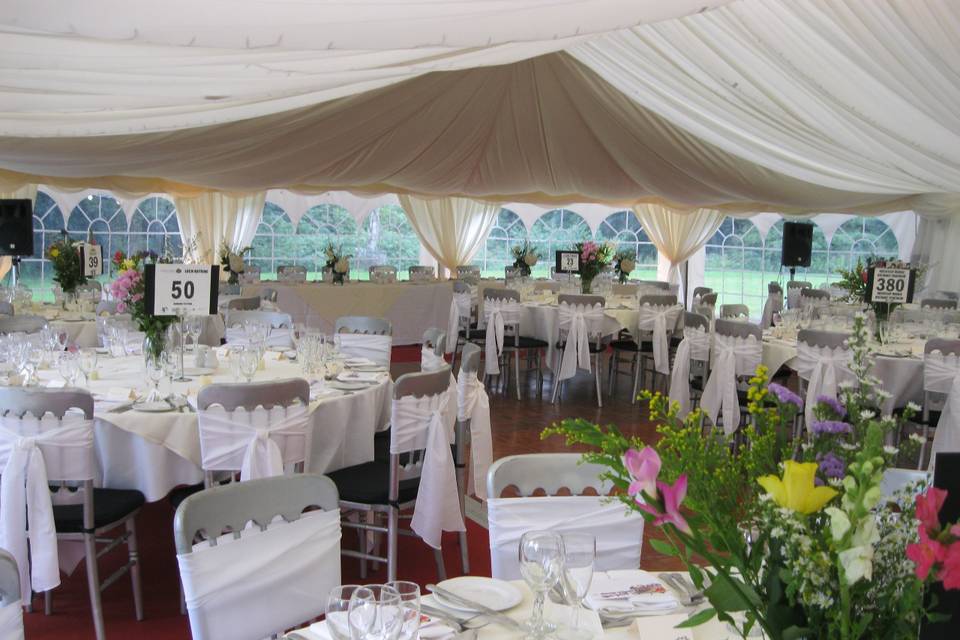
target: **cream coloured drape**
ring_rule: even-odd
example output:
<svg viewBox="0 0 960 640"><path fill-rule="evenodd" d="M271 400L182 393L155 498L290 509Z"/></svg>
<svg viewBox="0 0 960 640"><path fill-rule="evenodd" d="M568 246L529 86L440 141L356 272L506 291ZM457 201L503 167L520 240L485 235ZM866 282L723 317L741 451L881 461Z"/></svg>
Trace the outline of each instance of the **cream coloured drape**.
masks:
<svg viewBox="0 0 960 640"><path fill-rule="evenodd" d="M399 200L422 244L438 262L441 268L454 272L457 266L467 264L482 245L500 210L500 206L465 198L437 198L427 199L401 194Z"/></svg>
<svg viewBox="0 0 960 640"><path fill-rule="evenodd" d="M715 233L726 216L723 212L711 209L679 210L656 204L642 204L634 206L634 212L648 236L663 258L669 261L666 273L658 273L658 277L665 279L672 283L680 283L679 270L680 265L702 247Z"/></svg>
<svg viewBox="0 0 960 640"><path fill-rule="evenodd" d="M236 194L217 192L208 192L195 197L174 197L182 240L185 248L195 241L195 247L190 258L203 264L216 264L220 247L225 242L232 251L238 251L250 245L256 232L266 195L265 190L256 193Z"/></svg>
<svg viewBox="0 0 960 640"><path fill-rule="evenodd" d="M29 199L35 201L37 193L37 184L26 184L16 189L8 191L0 191L0 199ZM0 279L1 281L12 268L12 257L3 255L0 259Z"/></svg>

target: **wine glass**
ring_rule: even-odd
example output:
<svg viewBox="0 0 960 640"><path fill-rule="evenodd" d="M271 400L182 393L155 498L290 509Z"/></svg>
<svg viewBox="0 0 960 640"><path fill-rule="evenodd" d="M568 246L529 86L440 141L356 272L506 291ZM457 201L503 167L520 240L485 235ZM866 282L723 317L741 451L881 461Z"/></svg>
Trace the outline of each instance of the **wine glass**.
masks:
<svg viewBox="0 0 960 640"><path fill-rule="evenodd" d="M27 348L27 357L29 364L28 376L29 384L38 384L38 379L37 374L44 361L45 354L42 346L30 342Z"/></svg>
<svg viewBox="0 0 960 640"><path fill-rule="evenodd" d="M348 617L351 598L355 592L366 588L358 585L340 585L332 588L329 593L326 605L325 614L326 628L334 640L351 640L351 629Z"/></svg>
<svg viewBox="0 0 960 640"><path fill-rule="evenodd" d="M188 334L193 345L193 351L195 352L199 343L199 338L203 330L204 317L200 316L190 316L186 319L185 328L187 334Z"/></svg>
<svg viewBox="0 0 960 640"><path fill-rule="evenodd" d="M77 374L78 364L76 354L66 351L59 354L58 370L65 382L66 386L74 386L73 381Z"/></svg>
<svg viewBox="0 0 960 640"><path fill-rule="evenodd" d="M519 546L519 562L522 576L535 596L531 619L525 625L528 634L534 638L542 638L556 630L554 625L543 620L543 610L546 593L558 583L561 574L563 559L563 543L561 537L556 533L548 531L529 531L522 535Z"/></svg>
<svg viewBox="0 0 960 640"><path fill-rule="evenodd" d="M239 365L240 373L245 377L247 382L251 382L259 366L260 360L260 355L259 350L255 347L248 347L239 353Z"/></svg>
<svg viewBox="0 0 960 640"><path fill-rule="evenodd" d="M89 386L90 376L96 368L98 360L98 355L95 349L88 348L80 350L78 362L79 367L84 376L86 384Z"/></svg>
<svg viewBox="0 0 960 640"><path fill-rule="evenodd" d="M420 623L420 589L418 584L408 581L391 581L385 585L395 589L400 596L402 615L402 621L399 633L398 640L417 640Z"/></svg>
<svg viewBox="0 0 960 640"><path fill-rule="evenodd" d="M156 354L148 350L144 360L146 368L146 374L151 386L150 390L144 401L148 403L157 402L163 399L159 389L159 384L164 374L164 354Z"/></svg>
<svg viewBox="0 0 960 640"><path fill-rule="evenodd" d="M365 640L371 637L377 616L377 600L371 587L359 587L353 591L348 604L348 613L347 618L351 640Z"/></svg>
<svg viewBox="0 0 960 640"><path fill-rule="evenodd" d="M404 617L400 594L393 588L387 585L367 585L355 591L351 597L348 614L352 640L395 640L404 622Z"/></svg>
<svg viewBox="0 0 960 640"><path fill-rule="evenodd" d="M574 607L573 628L570 633L565 633L564 637L577 638L585 638L593 634L579 628L582 603L588 592L593 577L596 554L596 538L593 534L581 533L567 533L561 535L564 555L560 584L567 604Z"/></svg>

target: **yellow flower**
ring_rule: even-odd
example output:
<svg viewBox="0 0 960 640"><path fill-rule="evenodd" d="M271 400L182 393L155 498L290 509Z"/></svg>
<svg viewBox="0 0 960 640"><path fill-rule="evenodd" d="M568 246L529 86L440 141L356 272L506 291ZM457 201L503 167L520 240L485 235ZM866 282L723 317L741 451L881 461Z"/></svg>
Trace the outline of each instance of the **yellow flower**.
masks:
<svg viewBox="0 0 960 640"><path fill-rule="evenodd" d="M50 256L54 258L58 257L60 253L59 249L55 247L50 249Z"/></svg>
<svg viewBox="0 0 960 640"><path fill-rule="evenodd" d="M127 258L121 264L121 269L126 270L130 270L135 268L135 263L133 259Z"/></svg>
<svg viewBox="0 0 960 640"><path fill-rule="evenodd" d="M826 486L816 487L814 483L815 474L818 467L817 463L800 463L793 461L786 461L783 479L773 475L769 475L758 478L758 482L762 486L778 505L803 514L812 514L822 509L838 493L835 489Z"/></svg>

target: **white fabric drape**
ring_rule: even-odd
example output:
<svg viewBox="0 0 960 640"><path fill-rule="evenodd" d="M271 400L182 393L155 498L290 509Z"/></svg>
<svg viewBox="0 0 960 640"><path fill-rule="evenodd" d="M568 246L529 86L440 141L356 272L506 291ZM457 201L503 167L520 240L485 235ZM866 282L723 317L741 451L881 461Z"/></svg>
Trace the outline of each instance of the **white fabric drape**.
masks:
<svg viewBox="0 0 960 640"><path fill-rule="evenodd" d="M339 341L339 351L347 357L366 358L389 369L392 350L392 336L387 335L339 333L336 337Z"/></svg>
<svg viewBox="0 0 960 640"><path fill-rule="evenodd" d="M837 398L838 386L842 381L855 379L849 368L852 358L852 352L848 348L841 346L834 348L812 345L802 342L797 343L797 356L794 367L799 377L807 381L804 415L806 428L809 429L814 419L813 410L820 395Z"/></svg>
<svg viewBox="0 0 960 640"><path fill-rule="evenodd" d="M482 500L487 498L486 476L492 461L492 439L489 398L483 384L474 372L461 372L457 381L457 416L460 421L470 420L471 456L467 493L473 492Z"/></svg>
<svg viewBox="0 0 960 640"><path fill-rule="evenodd" d="M935 298L938 291L958 291L960 287L960 253L956 249L960 244L960 195L950 206L942 210L923 215L919 219L918 230L911 258L915 263L929 266L923 289L923 293Z"/></svg>
<svg viewBox="0 0 960 640"><path fill-rule="evenodd" d="M463 198L452 197L427 199L400 194L399 200L423 246L438 262L441 268L454 272L457 266L468 264L485 240L500 211L500 205Z"/></svg>
<svg viewBox="0 0 960 640"><path fill-rule="evenodd" d="M7 603L5 606L0 607L0 640L24 640L23 620L22 618L23 608L21 600L18 599Z"/></svg>
<svg viewBox="0 0 960 640"><path fill-rule="evenodd" d="M558 306L558 332L566 331L565 343L557 376L558 380L564 380L574 377L578 368L591 372L590 342L598 335L604 317L604 307L598 303L592 306L576 304L571 304L564 302Z"/></svg>
<svg viewBox="0 0 960 640"><path fill-rule="evenodd" d="M436 371L442 368L448 364L442 356L436 354L433 348L428 346L423 346L421 349L421 371L428 372Z"/></svg>
<svg viewBox="0 0 960 640"><path fill-rule="evenodd" d="M683 307L679 305L669 306L667 307L645 303L638 308L638 330L642 332L649 332L651 336L655 369L659 373L670 374L669 347L668 333L673 331L678 319L683 312Z"/></svg>
<svg viewBox="0 0 960 640"><path fill-rule="evenodd" d="M70 414L61 421L49 415L41 420L26 415L22 420L9 416L0 417L0 546L10 552L16 560L20 572L21 598L25 603L31 600L31 591L48 591L60 584L56 531L48 481L57 479L81 481L94 479L93 448L93 422ZM51 459L49 468L46 459L49 455Z"/></svg>
<svg viewBox="0 0 960 640"><path fill-rule="evenodd" d="M340 583L340 515L338 510L309 512L292 522L272 522L264 532L256 528L245 528L237 541L230 535L219 538L217 546L197 545L191 553L178 554L177 559L193 636L210 640L234 640L238 638L263 638L301 624L322 614L325 605L317 597Z"/></svg>
<svg viewBox="0 0 960 640"><path fill-rule="evenodd" d="M219 264L219 252L222 244L226 243L231 250L237 252L250 245L256 232L265 199L265 190L257 193L235 194L216 192L207 192L194 197L174 197L181 237L186 248L190 242L197 242L192 259L203 264Z"/></svg>
<svg viewBox="0 0 960 640"><path fill-rule="evenodd" d="M692 360L709 363L712 334L700 328L685 327L684 336L677 348L670 384L669 395L671 400L679 403L679 415L682 419L691 411L690 388L690 365Z"/></svg>
<svg viewBox="0 0 960 640"><path fill-rule="evenodd" d="M946 399L936 428L930 456L929 469L931 473L935 470L936 453L941 452L960 452L960 358L953 354L944 354L939 351L924 354L924 390L940 394L946 394Z"/></svg>
<svg viewBox="0 0 960 640"><path fill-rule="evenodd" d="M680 283L680 265L702 247L711 238L725 218L725 214L715 210L701 209L690 211L683 211L657 204L642 204L634 206L634 212L650 240L659 251L659 255L669 261L669 267L666 273L658 273L658 277L673 283Z"/></svg>
<svg viewBox="0 0 960 640"><path fill-rule="evenodd" d="M424 455L419 472L420 481L410 528L430 546L440 549L442 531L465 531L459 500L454 462L450 446L453 442L454 413L446 411L451 393L445 392L423 397L405 396L393 401L391 412L391 455L423 449ZM401 468L401 478L405 472Z"/></svg>
<svg viewBox="0 0 960 640"><path fill-rule="evenodd" d="M268 410L261 407L248 411L242 407L228 412L218 405L198 412L202 469L209 471L239 469L241 481L280 475L284 474L284 464L306 462L310 449L312 426L308 409L299 403L288 407L275 406Z"/></svg>
<svg viewBox="0 0 960 640"><path fill-rule="evenodd" d="M520 538L524 533L533 529L541 529L564 533L590 533L596 535L597 543L595 568L599 571L639 568L644 521L638 512L628 510L624 504L603 496L541 496L537 497L492 498L487 501L487 508L492 577L506 580L516 580L521 578L517 551Z"/></svg>
<svg viewBox="0 0 960 640"><path fill-rule="evenodd" d="M752 335L745 338L714 334L711 371L701 397L700 406L713 423L717 423L717 416L722 414L724 432L729 436L739 428L740 416L739 402L737 392L737 376L751 375L762 361L762 344Z"/></svg>
<svg viewBox="0 0 960 640"><path fill-rule="evenodd" d="M471 316L473 296L469 293L460 293L454 292L449 314L448 319L446 348L446 353L453 353L456 348L460 331L462 326L469 330L469 320ZM468 319L466 323L462 322L464 318Z"/></svg>

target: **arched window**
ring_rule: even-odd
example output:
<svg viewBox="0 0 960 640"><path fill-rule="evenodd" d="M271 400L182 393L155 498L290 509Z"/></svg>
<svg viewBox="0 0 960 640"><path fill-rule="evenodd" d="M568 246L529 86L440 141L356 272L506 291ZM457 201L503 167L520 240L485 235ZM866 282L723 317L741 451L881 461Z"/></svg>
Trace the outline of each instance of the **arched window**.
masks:
<svg viewBox="0 0 960 640"><path fill-rule="evenodd" d="M307 266L310 271L320 272L326 261L325 250L329 244L342 249L345 255L356 255L357 248L363 245L363 239L359 236L357 224L347 210L337 205L323 204L312 207L306 212L297 225L296 263Z"/></svg>
<svg viewBox="0 0 960 640"><path fill-rule="evenodd" d="M554 262L555 251L563 249L571 249L576 242L592 240L592 233L588 224L580 215L570 210L562 209L557 209L546 212L537 219L532 226L529 236L531 242L543 258L533 270L533 276L538 277L549 277L550 267Z"/></svg>
<svg viewBox="0 0 960 640"><path fill-rule="evenodd" d="M354 253L352 269L364 274L371 265L382 264L397 266L398 277L407 278L407 268L420 263L420 241L408 220L404 209L398 205L387 205L372 211L362 225L362 243Z"/></svg>
<svg viewBox="0 0 960 640"><path fill-rule="evenodd" d="M740 303L750 306L751 316L760 316L766 293L766 281L764 275L764 243L757 228L750 220L727 217L706 245L705 284L718 293L718 305Z"/></svg>
<svg viewBox="0 0 960 640"><path fill-rule="evenodd" d="M815 223L811 222L813 226L811 264L810 268L796 268L796 279L810 282L815 287L836 278L830 276L829 259L829 245L822 229ZM786 282L789 277L789 269L781 267L784 220L780 220L772 226L767 235L764 245L764 269L763 284L775 280Z"/></svg>
<svg viewBox="0 0 960 640"><path fill-rule="evenodd" d="M172 201L159 197L151 197L142 201L135 210L131 219L129 230L128 252L132 253L143 251L152 251L161 256L166 252L178 258L183 255L183 248L175 206Z"/></svg>
<svg viewBox="0 0 960 640"><path fill-rule="evenodd" d="M297 243L305 239L295 236L295 229L289 217L282 208L272 202L266 202L253 240L251 244L250 263L261 268L261 276L266 279L275 279L277 266L296 263L295 258L298 254Z"/></svg>
<svg viewBox="0 0 960 640"><path fill-rule="evenodd" d="M109 196L89 195L78 203L69 216L67 223L67 229L72 239L77 240L84 240L88 237L88 233L92 232L96 242L102 246L104 258L108 259L117 249L127 251L127 221L124 213L118 201Z"/></svg>
<svg viewBox="0 0 960 640"><path fill-rule="evenodd" d="M34 245L33 256L23 258L21 264L21 281L27 286L34 290L35 296L52 298L51 288L53 271L49 262L44 257L47 248L59 239L61 230L65 228L64 219L59 206L46 192L38 191L33 210L33 229Z"/></svg>
<svg viewBox="0 0 960 640"><path fill-rule="evenodd" d="M631 278L650 279L656 279L658 254L656 247L651 243L635 214L631 211L624 210L611 214L602 221L596 233L596 240L602 242L610 241L616 244L618 251L628 251L637 254L637 269L631 274Z"/></svg>
<svg viewBox="0 0 960 640"><path fill-rule="evenodd" d="M480 267L484 277L502 277L504 273L504 268L513 263L512 247L523 244L527 237L527 229L520 217L512 211L504 208L500 210L496 220L489 232L484 244L474 257L473 264Z"/></svg>
<svg viewBox="0 0 960 640"><path fill-rule="evenodd" d="M892 229L882 220L872 217L856 217L842 224L834 234L830 242L829 255L830 253L829 265L832 272L841 267L850 269L860 258L864 263L869 256L884 257L897 257L899 253L899 245Z"/></svg>

